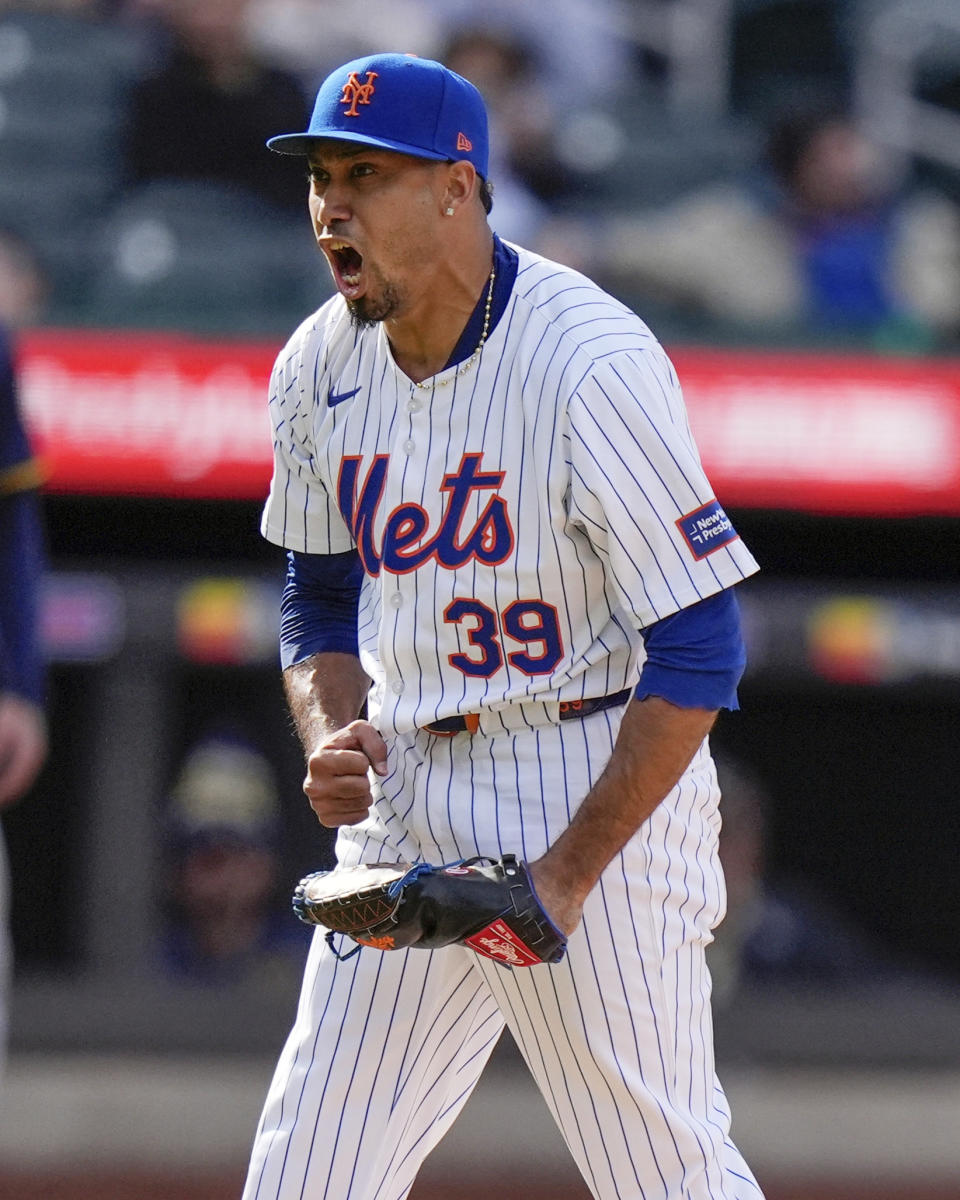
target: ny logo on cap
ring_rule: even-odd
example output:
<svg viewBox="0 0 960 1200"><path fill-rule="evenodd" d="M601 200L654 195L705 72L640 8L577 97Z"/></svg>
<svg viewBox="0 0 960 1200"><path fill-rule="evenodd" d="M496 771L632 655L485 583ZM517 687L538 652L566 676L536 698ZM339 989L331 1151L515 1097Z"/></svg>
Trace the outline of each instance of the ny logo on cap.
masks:
<svg viewBox="0 0 960 1200"><path fill-rule="evenodd" d="M367 71L365 81L361 84L356 72L351 72L343 88L340 104L349 105L344 115L354 117L359 116L357 109L358 104L369 105L371 96L375 91L373 81L377 78L378 72Z"/></svg>

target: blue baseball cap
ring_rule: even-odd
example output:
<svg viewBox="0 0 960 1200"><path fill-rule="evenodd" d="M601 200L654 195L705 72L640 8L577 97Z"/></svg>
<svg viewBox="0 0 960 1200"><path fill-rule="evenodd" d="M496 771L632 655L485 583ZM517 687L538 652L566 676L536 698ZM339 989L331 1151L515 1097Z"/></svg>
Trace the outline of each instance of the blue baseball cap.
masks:
<svg viewBox="0 0 960 1200"><path fill-rule="evenodd" d="M331 73L320 87L307 131L280 135L267 140L267 147L280 154L307 155L315 138L328 138L361 143L439 161L471 161L480 176L486 178L488 170L488 134L486 109L480 93L473 84L436 61L405 54L379 54L352 60Z"/></svg>

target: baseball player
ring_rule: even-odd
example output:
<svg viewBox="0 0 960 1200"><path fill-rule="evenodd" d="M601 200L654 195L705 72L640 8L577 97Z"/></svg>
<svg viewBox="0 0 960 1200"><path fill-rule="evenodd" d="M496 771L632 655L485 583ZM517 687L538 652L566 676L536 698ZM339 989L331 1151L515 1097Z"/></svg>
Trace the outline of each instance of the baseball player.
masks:
<svg viewBox="0 0 960 1200"><path fill-rule="evenodd" d="M289 552L280 631L285 690L308 759L304 790L321 824L338 828L338 863L444 863L511 852L527 864L542 905L569 943L559 963L511 968L459 944L433 949L345 948L319 930L313 941L294 1027L276 1068L254 1143L244 1200L399 1200L468 1098L505 1024L510 1030L594 1197L753 1200L761 1193L729 1135L730 1112L715 1073L705 947L725 907L717 849L719 792L706 738L719 708L734 708L744 656L732 587L758 569L704 478L672 364L642 321L583 276L500 239L491 232L486 111L475 87L434 61L386 53L346 63L322 83L308 130L271 139L272 150L307 158L311 223L339 293L299 327L275 363L270 395L276 465L261 531Z"/></svg>

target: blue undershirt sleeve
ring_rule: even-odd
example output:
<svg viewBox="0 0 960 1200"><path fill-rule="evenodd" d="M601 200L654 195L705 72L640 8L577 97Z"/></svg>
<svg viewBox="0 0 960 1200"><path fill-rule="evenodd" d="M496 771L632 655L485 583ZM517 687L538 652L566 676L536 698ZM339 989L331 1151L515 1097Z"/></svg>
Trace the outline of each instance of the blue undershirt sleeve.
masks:
<svg viewBox="0 0 960 1200"><path fill-rule="evenodd" d="M353 549L344 553L324 555L288 551L286 581L281 602L280 627L281 666L285 669L321 652L336 652L358 655L357 615L363 570L358 553Z"/></svg>
<svg viewBox="0 0 960 1200"><path fill-rule="evenodd" d="M739 606L731 587L659 621L641 631L647 656L635 694L638 700L655 694L680 707L738 710L737 686L745 669L746 657L741 628Z"/></svg>

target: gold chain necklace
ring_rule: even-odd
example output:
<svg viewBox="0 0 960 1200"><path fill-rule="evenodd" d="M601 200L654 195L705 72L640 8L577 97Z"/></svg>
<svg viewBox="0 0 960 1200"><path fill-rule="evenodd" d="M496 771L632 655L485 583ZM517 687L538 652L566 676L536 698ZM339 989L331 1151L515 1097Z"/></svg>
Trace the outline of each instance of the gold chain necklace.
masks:
<svg viewBox="0 0 960 1200"><path fill-rule="evenodd" d="M434 376L424 382L412 381L415 387L422 390L431 390L436 386L442 386L459 377L472 367L480 355L488 336L492 305L492 300L495 277L495 265L491 270L489 278L482 331L478 344L471 356L459 365L455 372L438 379Z"/></svg>

